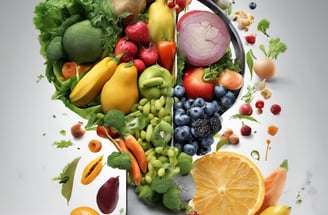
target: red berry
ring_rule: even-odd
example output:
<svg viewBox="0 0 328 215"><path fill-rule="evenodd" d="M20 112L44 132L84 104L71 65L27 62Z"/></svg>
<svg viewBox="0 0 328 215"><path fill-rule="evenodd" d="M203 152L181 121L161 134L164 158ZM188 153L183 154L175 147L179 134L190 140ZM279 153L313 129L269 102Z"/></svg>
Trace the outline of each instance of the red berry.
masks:
<svg viewBox="0 0 328 215"><path fill-rule="evenodd" d="M244 136L250 136L252 132L252 131L251 127L247 125L243 125L240 130L241 135Z"/></svg>
<svg viewBox="0 0 328 215"><path fill-rule="evenodd" d="M169 0L167 3L169 8L174 8L175 6L175 2L173 0Z"/></svg>
<svg viewBox="0 0 328 215"><path fill-rule="evenodd" d="M256 40L256 35L254 34L250 34L246 36L245 35L245 39L247 43L251 44L255 44Z"/></svg>
<svg viewBox="0 0 328 215"><path fill-rule="evenodd" d="M137 69L138 73L141 73L146 67L145 63L140 59L133 59L133 63L134 65Z"/></svg>
<svg viewBox="0 0 328 215"><path fill-rule="evenodd" d="M255 107L258 108L263 108L264 106L264 101L262 100L257 100L255 104Z"/></svg>
<svg viewBox="0 0 328 215"><path fill-rule="evenodd" d="M180 13L181 12L181 8L180 5L176 4L175 7L176 13Z"/></svg>
<svg viewBox="0 0 328 215"><path fill-rule="evenodd" d="M252 107L249 103L245 103L241 105L239 109L239 113L242 115L252 115L253 111Z"/></svg>
<svg viewBox="0 0 328 215"><path fill-rule="evenodd" d="M273 113L271 114L278 115L281 111L281 106L277 104L273 104L270 109L270 111Z"/></svg>

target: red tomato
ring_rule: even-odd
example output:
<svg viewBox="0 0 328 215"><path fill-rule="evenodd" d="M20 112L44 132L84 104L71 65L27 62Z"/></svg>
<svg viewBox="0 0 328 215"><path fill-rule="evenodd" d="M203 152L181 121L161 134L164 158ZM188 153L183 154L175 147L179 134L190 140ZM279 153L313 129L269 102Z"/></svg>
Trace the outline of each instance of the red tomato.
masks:
<svg viewBox="0 0 328 215"><path fill-rule="evenodd" d="M192 68L185 71L183 78L183 85L185 89L186 93L185 93L187 98L191 98L194 99L198 97L200 97L206 100L206 101L210 101L213 99L214 95L214 88L215 84L212 82L206 82L203 80L203 76L205 72L205 69L201 67L196 67L198 68Z"/></svg>
<svg viewBox="0 0 328 215"><path fill-rule="evenodd" d="M106 132L105 131L105 127L101 125L98 125L96 131L97 135L100 137L107 138ZM108 127L107 130L108 134L113 138L117 138L119 135L119 133L117 132L112 131L112 129Z"/></svg>

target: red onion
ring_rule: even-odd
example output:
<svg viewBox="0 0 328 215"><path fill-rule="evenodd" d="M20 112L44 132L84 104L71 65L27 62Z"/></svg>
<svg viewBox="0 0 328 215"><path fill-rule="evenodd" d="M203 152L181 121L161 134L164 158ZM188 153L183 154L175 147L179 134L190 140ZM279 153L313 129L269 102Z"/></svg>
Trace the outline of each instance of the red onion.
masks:
<svg viewBox="0 0 328 215"><path fill-rule="evenodd" d="M179 20L177 25L179 50L186 57L186 61L190 64L196 66L207 66L216 62L223 56L227 49L230 43L230 35L228 31L227 27L224 21L217 15L209 11L193 10L183 15Z"/></svg>

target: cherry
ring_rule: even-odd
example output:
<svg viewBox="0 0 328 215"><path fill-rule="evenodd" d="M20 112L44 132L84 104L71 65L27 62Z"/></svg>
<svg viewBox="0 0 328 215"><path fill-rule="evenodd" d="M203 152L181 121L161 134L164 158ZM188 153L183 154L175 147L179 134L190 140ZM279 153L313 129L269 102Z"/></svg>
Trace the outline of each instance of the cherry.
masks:
<svg viewBox="0 0 328 215"><path fill-rule="evenodd" d="M240 130L241 135L244 136L250 136L252 132L252 130L250 126L243 124Z"/></svg>
<svg viewBox="0 0 328 215"><path fill-rule="evenodd" d="M277 104L273 104L270 109L270 111L273 113L271 114L278 115L281 111L281 106Z"/></svg>

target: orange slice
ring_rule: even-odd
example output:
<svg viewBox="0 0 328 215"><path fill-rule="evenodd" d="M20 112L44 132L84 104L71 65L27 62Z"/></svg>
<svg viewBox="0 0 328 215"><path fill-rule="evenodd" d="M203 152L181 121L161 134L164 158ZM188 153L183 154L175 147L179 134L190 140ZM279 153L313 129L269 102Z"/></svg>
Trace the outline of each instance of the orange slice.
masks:
<svg viewBox="0 0 328 215"><path fill-rule="evenodd" d="M194 167L191 173L194 179L196 191L192 201L195 210L202 215L253 215L260 208L264 198L265 189L263 176L255 164L246 157L240 154L233 152L216 152L205 155L194 162Z"/></svg>

